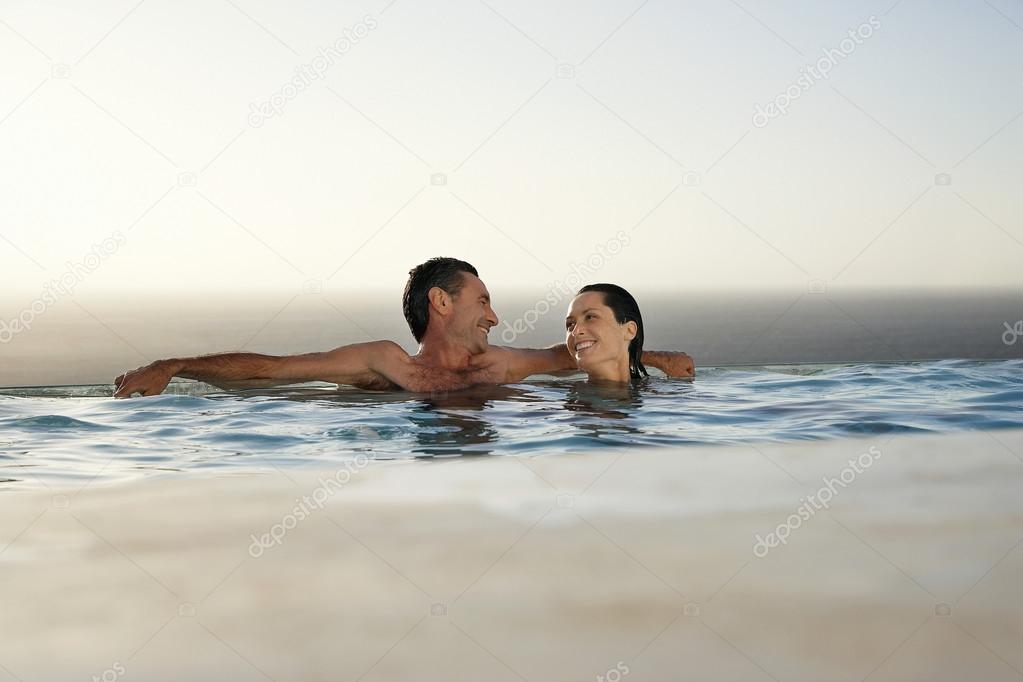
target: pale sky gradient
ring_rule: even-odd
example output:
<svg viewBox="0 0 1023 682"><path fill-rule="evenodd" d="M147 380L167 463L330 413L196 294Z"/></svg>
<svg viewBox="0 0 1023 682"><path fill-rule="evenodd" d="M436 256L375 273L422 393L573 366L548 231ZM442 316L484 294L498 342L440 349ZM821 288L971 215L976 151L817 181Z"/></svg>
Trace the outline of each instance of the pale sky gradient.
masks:
<svg viewBox="0 0 1023 682"><path fill-rule="evenodd" d="M1023 5L1009 0L838 2L513 1L273 2L266 0L98 0L94 2L0 0L0 289L31 298L103 238L120 229L128 241L78 286L76 296L161 292L299 291L307 280L322 280L323 290L341 294L368 288L398 292L410 266L433 255L454 255L475 263L491 289L541 290L623 230L631 243L591 277L640 290L744 289L805 291L812 279L833 290L857 287L1023 287ZM248 126L249 104L269 99L303 64L369 14L378 25L326 73L259 128ZM882 26L788 107L788 112L759 129L752 124L755 104L765 104L796 82L801 70L874 15Z"/></svg>

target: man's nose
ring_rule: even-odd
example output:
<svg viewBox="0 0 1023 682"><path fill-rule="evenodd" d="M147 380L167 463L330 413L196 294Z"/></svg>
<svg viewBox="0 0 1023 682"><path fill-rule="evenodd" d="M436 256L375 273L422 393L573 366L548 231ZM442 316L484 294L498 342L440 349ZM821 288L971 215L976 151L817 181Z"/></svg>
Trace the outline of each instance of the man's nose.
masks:
<svg viewBox="0 0 1023 682"><path fill-rule="evenodd" d="M487 319L491 324L493 326L497 326L499 321L498 317L496 313L493 308L488 306L487 313Z"/></svg>

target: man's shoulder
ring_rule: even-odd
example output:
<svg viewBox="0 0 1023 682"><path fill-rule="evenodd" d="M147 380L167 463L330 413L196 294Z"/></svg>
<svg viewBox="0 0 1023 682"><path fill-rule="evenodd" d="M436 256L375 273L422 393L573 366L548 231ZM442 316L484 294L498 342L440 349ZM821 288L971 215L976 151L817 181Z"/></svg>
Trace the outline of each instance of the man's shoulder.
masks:
<svg viewBox="0 0 1023 682"><path fill-rule="evenodd" d="M352 377L362 381L377 375L392 375L410 362L410 356L399 344L388 340L376 340L342 346L318 355L325 363L326 371L334 372L340 383L352 383Z"/></svg>
<svg viewBox="0 0 1023 682"><path fill-rule="evenodd" d="M569 368L571 360L563 346L556 346L538 349L530 348L515 348L503 346L495 346L490 349L497 351L507 368L509 381L516 381L533 374L553 372Z"/></svg>
<svg viewBox="0 0 1023 682"><path fill-rule="evenodd" d="M355 352L363 354L371 354L382 358L393 359L406 359L410 357L408 353L396 342L389 340L375 340L340 347L331 352Z"/></svg>
<svg viewBox="0 0 1023 682"><path fill-rule="evenodd" d="M410 357L403 347L396 342L389 340L375 340L377 341L367 342L367 344L379 352L385 353L396 356L406 358Z"/></svg>

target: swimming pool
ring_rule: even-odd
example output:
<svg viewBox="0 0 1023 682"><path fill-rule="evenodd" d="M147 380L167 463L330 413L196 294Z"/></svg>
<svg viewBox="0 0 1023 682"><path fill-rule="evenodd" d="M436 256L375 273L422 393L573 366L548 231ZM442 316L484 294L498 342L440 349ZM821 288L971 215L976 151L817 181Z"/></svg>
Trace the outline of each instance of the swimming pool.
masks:
<svg viewBox="0 0 1023 682"><path fill-rule="evenodd" d="M279 470L301 465L329 466L364 455L374 459L581 452L610 447L793 441L900 432L935 432L1023 427L1023 359L989 362L947 360L919 363L700 369L695 382L654 377L641 388L618 390L594 387L579 379L544 380L437 395L372 392L322 385L226 392L193 382L173 383L165 395L131 400L111 400L109 385L0 390L0 489L29 486L76 486L174 472L237 472Z"/></svg>

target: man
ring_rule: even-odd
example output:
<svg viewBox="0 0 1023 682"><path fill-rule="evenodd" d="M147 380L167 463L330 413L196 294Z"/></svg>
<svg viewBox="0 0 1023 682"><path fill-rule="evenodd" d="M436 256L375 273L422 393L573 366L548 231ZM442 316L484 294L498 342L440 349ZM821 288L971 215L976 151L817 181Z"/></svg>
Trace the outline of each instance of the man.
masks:
<svg viewBox="0 0 1023 682"><path fill-rule="evenodd" d="M403 296L403 311L420 351L412 357L393 341L377 341L343 346L330 351L288 356L274 356L251 353L228 353L190 358L160 360L116 377L114 398L158 395L174 376L223 385L252 380L280 384L308 381L324 381L370 389L424 392L455 390L478 384L515 383L530 375L576 369L576 363L563 343L544 349L519 349L488 345L488 331L499 323L491 304L490 296L476 269L467 262L451 258L434 258L412 269ZM685 353L649 351L643 354L643 363L658 368L670 376L689 377L694 375L693 360Z"/></svg>

